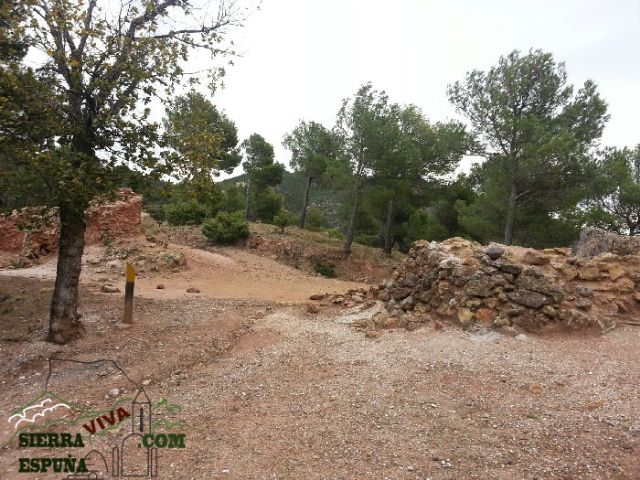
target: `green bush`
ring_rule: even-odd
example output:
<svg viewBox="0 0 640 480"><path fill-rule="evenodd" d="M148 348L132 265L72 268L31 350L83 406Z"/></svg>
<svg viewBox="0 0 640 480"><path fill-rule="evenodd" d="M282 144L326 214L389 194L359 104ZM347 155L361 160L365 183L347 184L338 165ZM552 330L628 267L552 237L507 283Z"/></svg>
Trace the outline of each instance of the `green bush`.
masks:
<svg viewBox="0 0 640 480"><path fill-rule="evenodd" d="M166 220L166 209L164 205L158 204L152 204L145 207L146 212L159 224L160 224Z"/></svg>
<svg viewBox="0 0 640 480"><path fill-rule="evenodd" d="M336 278L335 266L329 263L325 263L317 262L314 267L314 271L325 277L332 278Z"/></svg>
<svg viewBox="0 0 640 480"><path fill-rule="evenodd" d="M166 220L173 225L201 225L207 215L207 208L204 206L194 201L190 201L171 204L166 208Z"/></svg>
<svg viewBox="0 0 640 480"><path fill-rule="evenodd" d="M274 216L273 220L273 224L280 228L280 233L284 234L287 226L291 225L295 222L295 218L287 211L284 210Z"/></svg>
<svg viewBox="0 0 640 480"><path fill-rule="evenodd" d="M335 239L342 240L343 236L341 232L336 228L330 228L326 230L326 234L330 237Z"/></svg>
<svg viewBox="0 0 640 480"><path fill-rule="evenodd" d="M311 231L319 231L327 226L327 221L321 209L317 207L308 207L305 223L305 228Z"/></svg>
<svg viewBox="0 0 640 480"><path fill-rule="evenodd" d="M270 188L268 188L258 194L256 197L253 211L256 217L265 223L274 224L274 217L280 213L283 209L284 200L282 195Z"/></svg>
<svg viewBox="0 0 640 480"><path fill-rule="evenodd" d="M249 238L249 227L241 212L230 213L226 212L219 212L215 218L206 220L202 226L202 232L209 241L213 243L226 245L235 243L241 239Z"/></svg>
<svg viewBox="0 0 640 480"><path fill-rule="evenodd" d="M379 235L371 235L362 233L360 234L356 234L354 239L356 243L367 246L374 247L380 247L381 245L380 239Z"/></svg>
<svg viewBox="0 0 640 480"><path fill-rule="evenodd" d="M406 227L406 233L405 242L409 244L417 240L440 241L448 238L448 231L435 217L424 210L416 210L409 218Z"/></svg>

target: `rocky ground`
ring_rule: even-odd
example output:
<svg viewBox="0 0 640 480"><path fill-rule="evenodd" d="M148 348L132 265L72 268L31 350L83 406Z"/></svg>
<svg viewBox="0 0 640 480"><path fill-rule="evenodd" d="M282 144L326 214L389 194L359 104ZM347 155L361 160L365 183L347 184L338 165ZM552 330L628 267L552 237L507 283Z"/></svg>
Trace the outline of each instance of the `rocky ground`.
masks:
<svg viewBox="0 0 640 480"><path fill-rule="evenodd" d="M187 448L159 453L159 479L375 479L640 479L640 364L637 357L640 327L622 324L604 334L584 333L525 334L514 337L490 330L465 331L451 323L423 322L417 330L389 327L380 335L364 336L356 327L387 308L367 296L370 285L322 278L240 249L224 248L209 252L149 240L89 248L82 283L82 314L88 333L80 340L62 348L42 341L52 283L52 265L47 262L28 269L0 270L0 417L5 418L42 389L50 355L86 360L112 358L155 399L166 398L181 405ZM132 390L115 372L111 383L83 381L79 372L56 377L56 392L68 399L111 402ZM127 260L135 260L142 273L136 285L135 324L129 329L118 328L122 310L122 293L104 293L104 284L123 290L122 268ZM35 454L8 443L13 426L6 421L0 422L0 478L63 478L59 476L17 474L17 457ZM331 299L350 289L354 292L336 305ZM329 293L319 300L307 300L317 292Z"/></svg>

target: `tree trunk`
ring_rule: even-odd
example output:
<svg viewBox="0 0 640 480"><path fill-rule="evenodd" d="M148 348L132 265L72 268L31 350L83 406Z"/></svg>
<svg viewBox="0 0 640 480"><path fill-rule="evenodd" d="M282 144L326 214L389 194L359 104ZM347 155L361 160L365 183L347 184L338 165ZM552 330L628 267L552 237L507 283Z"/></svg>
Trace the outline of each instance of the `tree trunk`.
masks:
<svg viewBox="0 0 640 480"><path fill-rule="evenodd" d="M512 245L513 241L513 229L515 217L515 212L517 203L517 186L515 182L512 182L511 187L511 191L507 207L507 214L504 235L504 245Z"/></svg>
<svg viewBox="0 0 640 480"><path fill-rule="evenodd" d="M79 291L79 280L81 269L81 263L85 242L84 236L86 227L85 222L84 211L68 206L60 206L60 233L56 280L51 304L48 340L55 343L64 344L78 337L84 332L84 328L79 319L78 309Z"/></svg>
<svg viewBox="0 0 640 480"><path fill-rule="evenodd" d="M250 219L249 217L250 213L250 185L251 183L250 176L247 181L246 196L245 218L248 222Z"/></svg>
<svg viewBox="0 0 640 480"><path fill-rule="evenodd" d="M304 194L303 205L299 223L299 228L304 229L306 218L307 211L308 207L310 187L312 182L312 177L308 176Z"/></svg>
<svg viewBox="0 0 640 480"><path fill-rule="evenodd" d="M343 248L343 254L348 255L351 253L351 247L353 242L355 229L355 224L358 210L362 186L362 182L360 178L359 178L356 185L354 201L349 223L347 233L346 239Z"/></svg>
<svg viewBox="0 0 640 480"><path fill-rule="evenodd" d="M394 198L390 197L388 204L387 215L385 224L384 235L384 252L390 256L392 250L393 244L393 237L392 233L393 227L394 205Z"/></svg>

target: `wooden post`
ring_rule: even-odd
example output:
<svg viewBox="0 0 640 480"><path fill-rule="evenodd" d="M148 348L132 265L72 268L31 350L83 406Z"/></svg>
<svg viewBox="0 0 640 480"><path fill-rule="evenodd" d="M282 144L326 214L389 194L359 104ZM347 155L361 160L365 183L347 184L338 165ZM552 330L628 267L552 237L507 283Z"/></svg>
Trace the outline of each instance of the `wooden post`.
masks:
<svg viewBox="0 0 640 480"><path fill-rule="evenodd" d="M135 270L131 264L127 264L126 274L125 297L125 301L123 323L128 324L132 324L133 322L132 316L133 312L133 298L134 292L135 274Z"/></svg>

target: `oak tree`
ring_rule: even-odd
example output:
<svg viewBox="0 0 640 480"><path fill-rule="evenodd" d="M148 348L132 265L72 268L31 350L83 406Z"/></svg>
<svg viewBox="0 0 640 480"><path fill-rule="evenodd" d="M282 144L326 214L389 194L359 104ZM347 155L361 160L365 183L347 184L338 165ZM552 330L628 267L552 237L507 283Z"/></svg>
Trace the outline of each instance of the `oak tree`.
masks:
<svg viewBox="0 0 640 480"><path fill-rule="evenodd" d="M109 191L114 187L113 170L119 163L171 173L175 166L170 158L157 154L161 139L157 122L152 121L150 104L153 99L173 95L176 87L190 74L184 67L195 50L207 51L213 58L230 52L224 42L230 27L239 25L240 12L233 3L218 1L213 15L203 15L190 0L119 0L107 2L96 0L28 0L22 19L9 27L25 33L29 46L46 57L38 71L41 77L48 80L54 93L42 106L48 115L59 120L41 146L16 159L21 169L35 173L47 179L50 203L58 207L61 224L57 272L50 313L49 341L64 343L76 338L83 330L78 311L78 288L85 233L85 209L96 194ZM219 74L219 69L204 65L204 69ZM218 165L209 165L214 171Z"/></svg>

